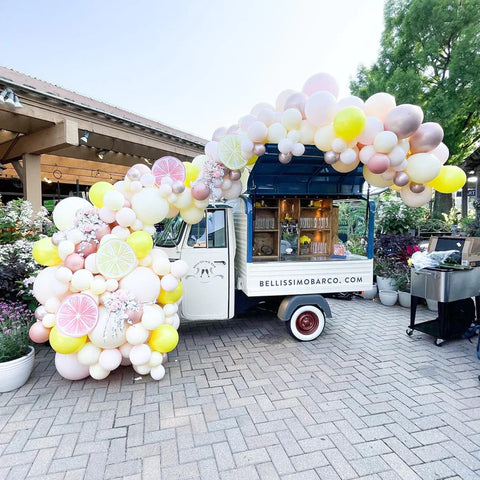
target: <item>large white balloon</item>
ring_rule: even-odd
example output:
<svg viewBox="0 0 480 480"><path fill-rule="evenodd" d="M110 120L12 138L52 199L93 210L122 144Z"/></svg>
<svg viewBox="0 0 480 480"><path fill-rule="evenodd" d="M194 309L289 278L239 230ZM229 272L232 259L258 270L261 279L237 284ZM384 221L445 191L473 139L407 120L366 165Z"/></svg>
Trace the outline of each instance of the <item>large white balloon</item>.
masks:
<svg viewBox="0 0 480 480"><path fill-rule="evenodd" d="M145 224L149 225L153 225L163 220L166 216L169 210L168 202L159 194L159 189L151 187L152 188L145 188L133 196L132 201L132 208L135 212L137 217Z"/></svg>
<svg viewBox="0 0 480 480"><path fill-rule="evenodd" d="M438 158L431 154L427 153L417 153L409 157L408 160L407 172L413 182L421 184L431 181L439 174L442 166Z"/></svg>
<svg viewBox="0 0 480 480"><path fill-rule="evenodd" d="M60 201L55 207L52 216L56 227L61 231L63 231L73 226L73 221L75 217L76 212L81 209L89 208L93 208L92 204L86 200L82 198L78 197L69 197Z"/></svg>
<svg viewBox="0 0 480 480"><path fill-rule="evenodd" d="M109 312L105 307L101 306L99 308L99 316L97 324L93 330L87 335L95 346L105 349L106 348L113 348L118 347L126 342L126 331L125 322L117 317L114 313Z"/></svg>

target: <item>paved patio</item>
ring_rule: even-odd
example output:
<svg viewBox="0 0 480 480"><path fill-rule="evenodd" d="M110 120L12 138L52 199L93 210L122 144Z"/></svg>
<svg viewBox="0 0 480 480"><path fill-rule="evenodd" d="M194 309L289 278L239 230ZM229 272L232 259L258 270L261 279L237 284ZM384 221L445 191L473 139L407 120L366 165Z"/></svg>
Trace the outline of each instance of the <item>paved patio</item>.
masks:
<svg viewBox="0 0 480 480"><path fill-rule="evenodd" d="M169 355L166 377L160 382L138 375L130 367L115 371L105 380L66 381L55 372L53 352L44 346L37 347L36 367L28 383L16 392L0 394L0 479L35 479L232 479L386 479L480 479L480 361L476 359L475 344L464 340L449 342L438 348L429 336L415 331L412 337L405 335L409 311L401 307L385 307L376 302L356 298L352 301L330 300L333 316L321 337L312 344L294 341L273 315L259 312L230 322L191 324L181 326L179 347ZM417 319L434 318L433 312L420 308Z"/></svg>

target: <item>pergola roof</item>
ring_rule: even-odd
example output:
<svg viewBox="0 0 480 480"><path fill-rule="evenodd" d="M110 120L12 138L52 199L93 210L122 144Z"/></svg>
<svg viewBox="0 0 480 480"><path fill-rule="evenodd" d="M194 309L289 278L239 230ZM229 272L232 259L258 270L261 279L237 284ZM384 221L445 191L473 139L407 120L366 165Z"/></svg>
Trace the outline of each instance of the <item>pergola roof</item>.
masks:
<svg viewBox="0 0 480 480"><path fill-rule="evenodd" d="M165 155L174 155L185 162L202 153L206 140L151 120L4 67L0 67L0 90L11 88L19 98L23 108L14 109L4 104L0 105L0 163L9 168L3 172L3 177L17 174L22 178L20 162L27 154L41 155L42 178L56 171L55 179L65 183L79 183L89 185L101 179L118 180L132 164L143 162L148 162ZM85 131L89 132L88 142L84 145L80 140ZM98 159L101 152L104 159Z"/></svg>

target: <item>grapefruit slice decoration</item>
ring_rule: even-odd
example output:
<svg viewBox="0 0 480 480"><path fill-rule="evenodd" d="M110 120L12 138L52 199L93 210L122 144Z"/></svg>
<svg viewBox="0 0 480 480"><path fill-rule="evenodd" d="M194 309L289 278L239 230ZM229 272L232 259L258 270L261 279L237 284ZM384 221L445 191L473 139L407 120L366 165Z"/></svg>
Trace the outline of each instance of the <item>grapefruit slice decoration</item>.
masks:
<svg viewBox="0 0 480 480"><path fill-rule="evenodd" d="M72 337L82 337L92 331L98 322L99 310L96 301L89 295L81 293L75 293L65 298L60 305L55 315L55 324L60 333Z"/></svg>
<svg viewBox="0 0 480 480"><path fill-rule="evenodd" d="M164 156L155 161L154 165L152 167L152 173L155 178L155 182L157 186L160 186L163 178L169 177L173 182L177 181L184 182L186 178L186 171L185 167L181 161L175 157L171 156Z"/></svg>

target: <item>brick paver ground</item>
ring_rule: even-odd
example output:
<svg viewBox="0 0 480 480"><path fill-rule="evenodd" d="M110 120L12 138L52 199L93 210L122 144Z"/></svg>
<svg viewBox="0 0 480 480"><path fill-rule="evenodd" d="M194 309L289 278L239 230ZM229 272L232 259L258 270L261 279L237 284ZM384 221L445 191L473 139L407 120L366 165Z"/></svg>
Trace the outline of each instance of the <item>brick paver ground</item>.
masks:
<svg viewBox="0 0 480 480"><path fill-rule="evenodd" d="M476 359L475 345L465 340L451 341L438 348L428 336L416 331L411 338L405 334L409 311L401 307L386 307L376 302L356 298L352 301L330 300L333 316L321 337L313 343L295 342L272 314L258 312L233 321L182 325L179 347L169 355L166 377L159 383L126 367L114 372L105 380L66 381L55 372L53 352L44 346L37 347L36 368L27 384L16 392L0 394L0 479L42 479L233 479L316 479L427 480L480 478L480 361ZM433 313L423 308L416 318L433 318Z"/></svg>

